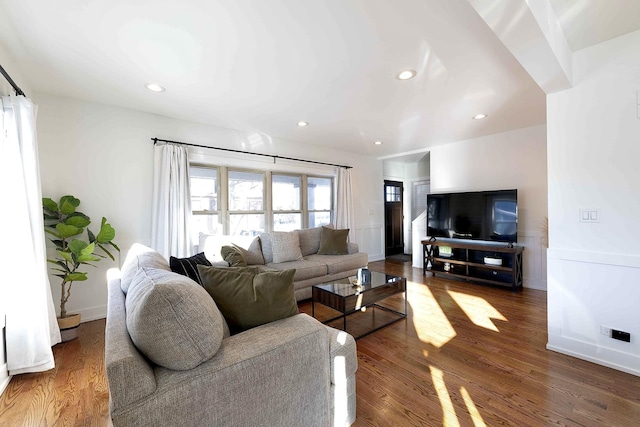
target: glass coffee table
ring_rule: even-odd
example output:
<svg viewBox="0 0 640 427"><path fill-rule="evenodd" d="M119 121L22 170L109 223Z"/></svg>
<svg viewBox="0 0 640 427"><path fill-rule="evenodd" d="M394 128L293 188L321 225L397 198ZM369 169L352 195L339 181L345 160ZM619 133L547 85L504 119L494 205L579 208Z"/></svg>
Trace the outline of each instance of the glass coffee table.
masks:
<svg viewBox="0 0 640 427"><path fill-rule="evenodd" d="M355 316L364 317L358 313L370 311L368 319L357 319L360 324L371 324L364 330L353 336L358 339L400 320L406 318L407 310L406 278L372 271L370 283L359 286L352 285L348 277L323 284L312 286L312 316L315 317L315 304L320 303L342 314L323 321L326 325L342 318L342 330L347 331L347 318L355 320ZM398 301L398 297L390 298L404 293L402 297L403 301Z"/></svg>

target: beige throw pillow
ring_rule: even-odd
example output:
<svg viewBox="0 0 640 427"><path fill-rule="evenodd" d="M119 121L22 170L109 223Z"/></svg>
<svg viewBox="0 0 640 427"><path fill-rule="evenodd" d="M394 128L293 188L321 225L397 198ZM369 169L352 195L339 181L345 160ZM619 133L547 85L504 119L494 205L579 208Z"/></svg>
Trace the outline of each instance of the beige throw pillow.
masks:
<svg viewBox="0 0 640 427"><path fill-rule="evenodd" d="M293 231L289 232L272 232L271 234L273 257L273 262L278 263L302 260L303 256L301 250L297 231Z"/></svg>

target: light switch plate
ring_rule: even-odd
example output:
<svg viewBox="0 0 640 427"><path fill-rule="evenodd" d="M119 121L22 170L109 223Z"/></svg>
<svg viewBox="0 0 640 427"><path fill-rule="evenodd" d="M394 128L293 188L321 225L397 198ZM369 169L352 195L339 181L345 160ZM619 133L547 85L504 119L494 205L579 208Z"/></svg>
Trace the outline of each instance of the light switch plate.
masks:
<svg viewBox="0 0 640 427"><path fill-rule="evenodd" d="M599 209L595 208L580 208L579 211L579 221L583 223L599 223L601 220L601 214Z"/></svg>

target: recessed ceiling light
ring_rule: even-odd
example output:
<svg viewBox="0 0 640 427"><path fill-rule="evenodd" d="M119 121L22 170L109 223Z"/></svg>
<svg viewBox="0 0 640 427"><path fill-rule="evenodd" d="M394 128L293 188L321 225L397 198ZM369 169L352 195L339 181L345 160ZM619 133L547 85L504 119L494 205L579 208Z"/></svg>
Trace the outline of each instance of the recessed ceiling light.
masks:
<svg viewBox="0 0 640 427"><path fill-rule="evenodd" d="M300 121L296 124L300 127L304 127L308 126L309 123L305 121Z"/></svg>
<svg viewBox="0 0 640 427"><path fill-rule="evenodd" d="M384 143L381 141L376 141L375 140L374 145L381 145Z"/></svg>
<svg viewBox="0 0 640 427"><path fill-rule="evenodd" d="M397 76L397 79L402 80L407 80L412 78L416 75L416 71L411 69L401 71Z"/></svg>
<svg viewBox="0 0 640 427"><path fill-rule="evenodd" d="M478 114L472 117L474 120L478 120L486 118L488 116L485 114Z"/></svg>
<svg viewBox="0 0 640 427"><path fill-rule="evenodd" d="M165 90L165 88L157 84L153 83L148 83L150 84L146 84L146 88L151 91L156 92L164 92Z"/></svg>

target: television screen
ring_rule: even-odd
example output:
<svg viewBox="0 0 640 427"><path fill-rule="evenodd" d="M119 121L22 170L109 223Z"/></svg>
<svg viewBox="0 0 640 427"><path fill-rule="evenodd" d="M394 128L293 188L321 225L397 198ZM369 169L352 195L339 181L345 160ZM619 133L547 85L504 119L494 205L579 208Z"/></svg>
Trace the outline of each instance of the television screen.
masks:
<svg viewBox="0 0 640 427"><path fill-rule="evenodd" d="M517 190L507 190L432 194L427 195L427 233L429 237L454 238L516 243L517 239Z"/></svg>

